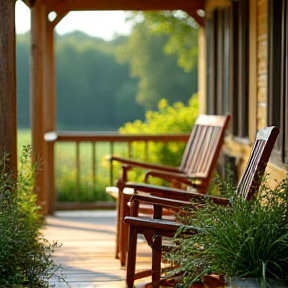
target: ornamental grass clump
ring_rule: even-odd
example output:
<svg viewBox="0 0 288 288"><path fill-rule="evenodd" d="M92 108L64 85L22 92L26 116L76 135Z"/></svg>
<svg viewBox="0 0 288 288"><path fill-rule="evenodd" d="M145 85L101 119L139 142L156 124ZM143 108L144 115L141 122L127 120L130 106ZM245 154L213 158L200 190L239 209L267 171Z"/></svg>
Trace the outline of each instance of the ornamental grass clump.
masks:
<svg viewBox="0 0 288 288"><path fill-rule="evenodd" d="M177 287L191 287L192 283L202 281L207 275L214 274L223 275L226 282L235 277L240 278L257 277L260 287L268 287L269 279L287 279L288 275L288 217L287 213L288 205L288 182L287 178L283 180L272 189L267 184L266 176L257 195L252 201L246 201L235 196L231 198L230 205L222 206L211 203L197 204L200 208L192 211L193 217L186 216L190 213L181 213L181 220L184 224L175 236L175 244L172 252L164 256L174 263L175 267L170 274L182 273L182 280ZM198 229L198 234L191 236L187 236L188 229Z"/></svg>
<svg viewBox="0 0 288 288"><path fill-rule="evenodd" d="M55 265L52 258L54 250L60 246L57 242L50 244L43 236L41 231L45 226L45 218L39 213L40 209L36 204L36 196L34 192L34 170L32 167L30 159L31 150L29 146L23 148L23 154L21 158L21 165L16 178L7 166L8 154L0 162L1 171L0 172L0 287L23 287L40 288L49 287L49 280L61 267Z"/></svg>

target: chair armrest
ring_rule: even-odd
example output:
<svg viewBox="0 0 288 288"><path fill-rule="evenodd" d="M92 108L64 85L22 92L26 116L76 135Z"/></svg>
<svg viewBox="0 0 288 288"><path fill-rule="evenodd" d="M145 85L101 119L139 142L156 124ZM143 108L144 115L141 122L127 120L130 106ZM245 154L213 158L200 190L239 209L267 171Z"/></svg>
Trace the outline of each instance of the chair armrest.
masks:
<svg viewBox="0 0 288 288"><path fill-rule="evenodd" d="M153 218L156 219L161 219L163 215L163 208L164 208L177 212L183 207L191 205L193 203L186 201L176 200L159 197L148 195L140 195L135 194L131 197L130 202L130 215L133 216L138 216L138 211L140 203L141 201L141 204L148 204L153 205Z"/></svg>
<svg viewBox="0 0 288 288"><path fill-rule="evenodd" d="M199 193L187 191L179 189L160 186L142 183L125 182L125 187L134 189L136 195L138 192L145 193L149 193L154 196L159 197L171 199L182 201L189 201L192 199L206 200L205 199L213 201L215 204L224 205L228 205L230 201L226 198L213 196L211 195L204 195Z"/></svg>
<svg viewBox="0 0 288 288"><path fill-rule="evenodd" d="M125 184L125 188L129 188L134 189L134 194L145 193L155 196L165 198L171 198L177 200L185 201L189 201L193 196L190 196L193 194L198 195L200 193L188 192L188 191L175 188L160 186L150 184L140 183L126 182Z"/></svg>
<svg viewBox="0 0 288 288"><path fill-rule="evenodd" d="M175 173L179 172L178 168L176 167L162 165L144 162L134 160L125 158L123 158L116 156L112 156L110 159L111 163L113 161L117 161L123 164L125 164L131 166L139 167L147 169L152 169L163 171L171 172Z"/></svg>
<svg viewBox="0 0 288 288"><path fill-rule="evenodd" d="M161 219L163 215L163 208L169 209L173 211L178 212L181 208L188 207L193 207L197 209L201 208L204 203L193 203L189 201L176 200L171 198L166 198L148 195L144 195L134 194L130 200L130 216L138 216L138 211L140 203L150 204L154 206L153 218ZM219 205L223 205L227 206L229 203L229 199L225 198L215 197L212 196L199 194L202 200L208 199L215 203Z"/></svg>
<svg viewBox="0 0 288 288"><path fill-rule="evenodd" d="M170 208L176 208L176 210L183 207L184 206L189 206L194 204L190 203L192 202L186 201L171 199L160 197L148 195L133 194L130 200L132 206L133 201L137 201L143 203L151 204L155 205L159 205L163 207Z"/></svg>
<svg viewBox="0 0 288 288"><path fill-rule="evenodd" d="M144 181L146 183L148 183L148 180L149 176L160 178L170 182L174 180L178 181L185 184L185 185L194 187L196 188L199 184L197 183L201 183L201 177L197 177L197 179L189 176L187 174L181 173L175 173L168 171L162 171L164 172L157 170L150 170L145 172L145 176Z"/></svg>

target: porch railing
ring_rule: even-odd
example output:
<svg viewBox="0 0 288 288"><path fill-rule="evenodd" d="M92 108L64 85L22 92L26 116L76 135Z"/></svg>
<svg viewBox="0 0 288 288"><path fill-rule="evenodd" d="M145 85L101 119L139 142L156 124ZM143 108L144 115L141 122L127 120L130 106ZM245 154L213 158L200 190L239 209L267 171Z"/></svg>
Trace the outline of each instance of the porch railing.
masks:
<svg viewBox="0 0 288 288"><path fill-rule="evenodd" d="M171 134L151 135L143 134L121 134L117 132L76 132L72 131L68 132L64 131L53 131L45 134L44 138L45 138L47 145L47 157L48 161L47 168L47 183L50 183L49 192L49 210L53 213L57 196L57 192L55 188L56 182L60 180L56 178L56 166L57 160L62 156L57 154L57 145L66 142L74 145L73 149L74 151L74 159L76 171L75 180L75 193L77 193L81 184L80 168L81 164L81 151L80 146L85 145L86 149L90 150L89 158L90 163L92 187L94 187L97 180L97 171L99 168L96 159L103 158L103 155L98 155L96 147L98 143L107 143L108 151L107 155L113 155L117 149L119 143L126 152L123 157L133 158L132 143L135 142L140 142L144 143L144 159L137 159L140 160L149 161L149 143L154 142L168 143L171 142L187 142L190 134L179 134L175 135ZM107 160L107 173L109 180L107 185L115 185L113 165L114 164ZM59 202L56 208L64 208ZM70 209L73 206L69 205Z"/></svg>

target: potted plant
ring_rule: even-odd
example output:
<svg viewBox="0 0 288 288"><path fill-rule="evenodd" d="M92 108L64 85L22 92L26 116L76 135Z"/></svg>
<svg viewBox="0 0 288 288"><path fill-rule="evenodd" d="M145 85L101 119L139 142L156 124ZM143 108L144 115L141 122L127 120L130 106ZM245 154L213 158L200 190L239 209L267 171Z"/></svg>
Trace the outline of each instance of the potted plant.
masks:
<svg viewBox="0 0 288 288"><path fill-rule="evenodd" d="M204 287L262 287L288 287L288 240L288 182L287 178L278 183L275 188L270 188L267 184L267 176L266 176L255 199L248 201L232 196L230 204L226 207L209 203L195 203L195 207L202 207L196 210L181 212L178 216L184 224L175 236L173 250L164 257L175 265L168 273L168 278L180 273L181 280L176 287L195 287L200 284ZM198 229L198 234L191 236L187 236L188 229ZM221 185L222 189L231 191L231 185Z"/></svg>
<svg viewBox="0 0 288 288"><path fill-rule="evenodd" d="M55 249L60 247L59 243L49 243L43 236L41 232L45 225L45 218L40 214L40 210L36 203L36 196L34 192L34 170L31 164L30 158L31 150L30 145L23 148L21 160L21 164L18 171L17 178L7 166L7 161L9 154L0 160L0 165L1 169L0 174L0 287L21 287L40 288L49 287L49 280L62 267L55 265L52 256ZM58 277L62 277L61 272Z"/></svg>

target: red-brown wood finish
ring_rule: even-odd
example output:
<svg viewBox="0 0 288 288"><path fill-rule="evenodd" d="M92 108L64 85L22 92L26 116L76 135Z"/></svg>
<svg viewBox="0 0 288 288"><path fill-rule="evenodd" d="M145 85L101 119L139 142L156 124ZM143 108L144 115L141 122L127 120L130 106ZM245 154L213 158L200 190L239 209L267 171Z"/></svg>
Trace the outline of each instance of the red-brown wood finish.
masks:
<svg viewBox="0 0 288 288"><path fill-rule="evenodd" d="M118 210L117 223L116 252L116 257L119 257L121 265L125 267L126 261L128 231L128 226L123 221L124 217L130 215L128 204L131 195L125 195L124 191L125 187L130 187L128 181L128 171L134 167L139 167L147 169L145 173L144 182L147 183L149 177L158 177L169 181L178 188L183 188L183 185L196 188L198 192L205 193L211 179L212 174L217 162L224 139L226 129L229 123L230 115L199 115L196 120L183 154L181 163L179 167L173 167L137 161L114 156L113 155L112 160L122 162L122 175L117 183L118 191L118 202L117 206ZM147 204L141 212L147 215ZM148 188L148 194L154 192Z"/></svg>
<svg viewBox="0 0 288 288"><path fill-rule="evenodd" d="M182 225L180 223L161 219L163 207L169 207L175 210L188 205L193 205L189 200L193 198L208 198L220 205L228 205L229 199L220 198L206 195L202 195L198 193L190 193L186 191L182 191L175 189L168 189L158 187L153 194L158 196L133 195L131 199L131 216L126 216L124 222L129 225L130 230L129 241L129 247L126 279L128 288L132 288L135 280L145 276L152 275L152 282L158 287L161 275L161 256L162 236L173 237L178 228ZM273 148L279 132L278 128L274 126L272 127L266 127L258 131L252 150L243 175L238 184L236 191L238 197L242 197L247 200L251 200L258 190ZM152 249L152 269L139 274L135 273L135 257L137 245L137 234L143 234L147 242ZM139 204L140 203L153 203L154 207L154 218L152 219L137 217ZM145 188L149 190L145 184L139 185L133 188L140 191ZM197 233L197 229L191 229L191 234ZM162 197L165 192L165 198Z"/></svg>

